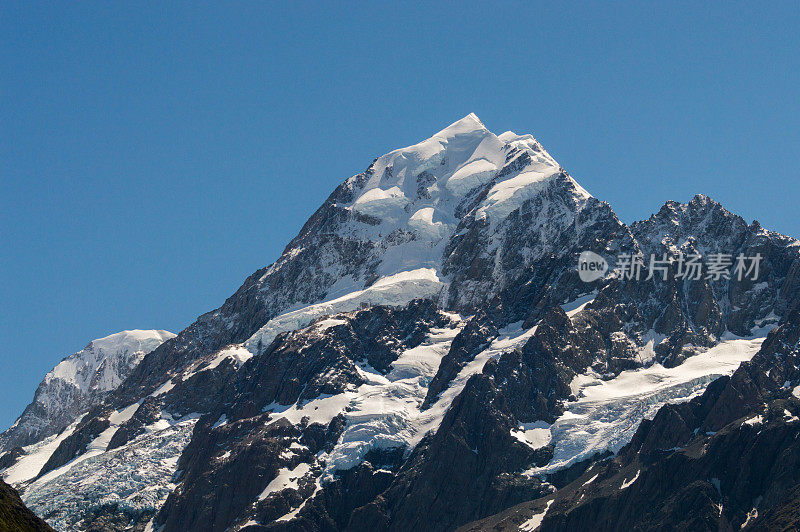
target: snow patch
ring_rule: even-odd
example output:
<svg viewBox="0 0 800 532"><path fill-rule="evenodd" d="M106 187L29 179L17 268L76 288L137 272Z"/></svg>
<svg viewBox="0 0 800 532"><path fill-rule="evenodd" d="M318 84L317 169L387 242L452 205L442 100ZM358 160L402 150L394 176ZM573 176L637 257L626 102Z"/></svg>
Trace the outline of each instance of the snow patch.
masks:
<svg viewBox="0 0 800 532"><path fill-rule="evenodd" d="M572 318L582 311L589 304L596 298L597 291L581 296L572 301L561 306L569 318Z"/></svg>
<svg viewBox="0 0 800 532"><path fill-rule="evenodd" d="M538 449L549 444L551 440L550 425L543 421L537 421L532 423L525 423L521 424L518 430L511 430L511 435L518 440L534 449Z"/></svg>
<svg viewBox="0 0 800 532"><path fill-rule="evenodd" d="M433 222L435 211L434 207L426 207L416 211L409 220L408 225L417 234L432 239L440 239L447 234L447 229L441 221Z"/></svg>
<svg viewBox="0 0 800 532"><path fill-rule="evenodd" d="M237 367L241 367L241 365L254 355L242 345L234 345L221 350L217 354L202 370L212 370L219 366L224 360L229 359L233 360Z"/></svg>
<svg viewBox="0 0 800 532"><path fill-rule="evenodd" d="M338 325L342 325L347 323L347 321L342 319L328 318L329 319L324 319L314 324L316 328L321 331L327 330L327 329Z"/></svg>
<svg viewBox="0 0 800 532"><path fill-rule="evenodd" d="M380 218L391 218L402 213L409 200L397 186L384 190L376 188L367 191L358 198L353 205L353 209L363 214Z"/></svg>
<svg viewBox="0 0 800 532"><path fill-rule="evenodd" d="M545 508L543 512L535 515L523 523L519 526L519 530L525 532L532 532L536 530L541 526L542 522L554 500L552 499L547 502Z"/></svg>
<svg viewBox="0 0 800 532"><path fill-rule="evenodd" d="M83 417L81 416L59 434L47 438L39 442L23 448L25 455L20 458L15 464L3 471L2 475L5 482L14 486L32 479L38 475L42 468L61 443L74 432Z"/></svg>
<svg viewBox="0 0 800 532"><path fill-rule="evenodd" d="M212 430L224 425L226 425L228 421L227 416L223 413L218 419L212 426L211 428Z"/></svg>
<svg viewBox="0 0 800 532"><path fill-rule="evenodd" d="M402 272L382 278L366 289L357 291L333 300L308 306L273 318L243 344L251 353L256 354L260 342L262 347L268 346L278 334L303 328L319 317L358 310L363 304L370 305L404 306L415 299L437 297L444 285L433 268L421 268Z"/></svg>
<svg viewBox="0 0 800 532"><path fill-rule="evenodd" d="M565 404L566 410L549 428L555 448L551 462L545 466L528 470L528 474L544 474L563 468L607 450L616 452L629 441L643 419L652 417L664 404L686 401L703 392L708 384L719 376L732 374L744 360L749 360L757 352L764 338L728 340L687 359L679 367L665 368L659 364L623 372L614 378L606 381L591 373L576 376L570 387L579 400Z"/></svg>
<svg viewBox="0 0 800 532"><path fill-rule="evenodd" d="M744 421L743 424L750 425L748 426L753 426L761 424L763 424L763 419L762 415L758 415Z"/></svg>
<svg viewBox="0 0 800 532"><path fill-rule="evenodd" d="M620 487L620 491L626 489L630 486L638 479L640 474L640 470L637 470L637 471L634 477L629 481L623 481Z"/></svg>
<svg viewBox="0 0 800 532"><path fill-rule="evenodd" d="M449 177L445 185L448 190L457 195L463 195L478 186L488 183L499 169L496 163L486 159L477 159L465 164Z"/></svg>
<svg viewBox="0 0 800 532"><path fill-rule="evenodd" d="M155 397L164 394L168 392L176 386L172 378L164 383L158 388L150 394L150 397Z"/></svg>
<svg viewBox="0 0 800 532"><path fill-rule="evenodd" d="M278 472L277 476L271 481L258 497L258 501L263 501L272 493L281 491L288 488L298 490L298 480L305 476L310 470L311 466L307 463L299 463L294 469L290 470L286 468L281 468Z"/></svg>

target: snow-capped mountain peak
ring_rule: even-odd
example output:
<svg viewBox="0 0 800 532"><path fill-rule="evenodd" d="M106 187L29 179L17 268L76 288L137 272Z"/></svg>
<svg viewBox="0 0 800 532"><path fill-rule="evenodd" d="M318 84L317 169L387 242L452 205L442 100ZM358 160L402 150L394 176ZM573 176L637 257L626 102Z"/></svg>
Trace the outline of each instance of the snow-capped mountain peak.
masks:
<svg viewBox="0 0 800 532"><path fill-rule="evenodd" d="M473 112L465 117L447 127L420 143L393 151L377 159L371 168L371 174L351 207L358 212L380 218L396 216L399 209L409 210L418 203L455 203L473 190L492 181L498 172L510 163L528 171L524 179L507 170L507 178L499 181L508 182L486 198L491 204L511 198L517 190L558 173L562 169L532 135L518 135L507 131L499 137L487 129ZM520 158L523 153L529 157Z"/></svg>
<svg viewBox="0 0 800 532"><path fill-rule="evenodd" d="M377 159L356 186L349 202L341 206L352 213L356 220L378 228L370 231L362 226L355 230L373 241L384 241L384 235L393 231L403 231L415 235L415 240L428 242L428 248L452 236L465 217L471 215L496 227L512 213L542 193L560 176L580 204L591 196L567 174L532 135L520 135L507 131L499 137L487 129L473 112L422 142L390 152ZM427 258L414 266L427 266L441 259L438 251L434 260ZM396 269L390 268L384 274L398 273Z"/></svg>
<svg viewBox="0 0 800 532"><path fill-rule="evenodd" d="M74 385L82 392L105 392L116 388L127 374L132 366L136 365L146 354L168 339L176 335L166 330L126 330L92 341L82 350L66 358L45 376L45 383L57 379Z"/></svg>
<svg viewBox="0 0 800 532"><path fill-rule="evenodd" d="M488 182L504 163L503 142L486 128L474 114L470 114L423 141L414 145L392 151L377 159L371 169L371 175L352 206L360 213L380 217L392 214L392 207L403 208L420 200L424 202L435 203L452 195L458 196L483 183Z"/></svg>
<svg viewBox="0 0 800 532"><path fill-rule="evenodd" d="M489 133L489 131L479 118L474 112L472 112L443 129L434 135L434 137L441 137L448 138L460 134L471 133L481 131Z"/></svg>
<svg viewBox="0 0 800 532"><path fill-rule="evenodd" d="M368 170L347 180L309 221L280 259L259 279L264 294L274 298L277 290L295 289L296 282L278 284L270 280L281 276L285 270L290 279L308 278L302 289L319 286L319 292L299 303L296 295L286 294L287 303L245 343L255 354L258 345L265 346L280 332L304 326L322 314L353 311L364 304L405 304L414 299L445 297L452 278L444 270L466 272L467 265L450 266L461 259L464 252L496 255L486 259L486 267L508 251L496 247L513 232L519 242L529 242L525 258L513 267L524 268L541 253L569 254L565 247L541 236L545 233L564 234L581 228L573 223L592 197L562 169L533 136L506 132L500 137L489 131L473 112L421 142L389 152L375 160ZM535 223L520 224L511 214L525 210L537 210ZM458 235L471 231L476 237L467 241L482 243L461 251ZM503 272L483 271L495 288L502 285ZM459 295L466 305L473 303L467 295ZM343 254L346 249L359 250Z"/></svg>
<svg viewBox="0 0 800 532"><path fill-rule="evenodd" d="M33 400L14 425L0 436L0 450L36 441L59 431L74 421L78 416L100 402L105 395L118 387L145 355L176 334L163 330L127 330L88 342L85 348L65 358L48 373L38 387Z"/></svg>

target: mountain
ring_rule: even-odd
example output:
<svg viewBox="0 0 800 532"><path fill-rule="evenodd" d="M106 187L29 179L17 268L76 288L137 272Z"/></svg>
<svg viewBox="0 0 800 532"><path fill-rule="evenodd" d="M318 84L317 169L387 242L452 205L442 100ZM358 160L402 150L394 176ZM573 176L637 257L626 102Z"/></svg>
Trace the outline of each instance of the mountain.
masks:
<svg viewBox="0 0 800 532"><path fill-rule="evenodd" d="M167 331L143 330L124 331L91 341L84 349L65 358L47 374L36 390L33 401L29 404L11 428L0 435L0 453L15 446L22 446L39 441L60 431L76 419L78 414L84 413L97 404L124 380L145 355L175 335Z"/></svg>
<svg viewBox="0 0 800 532"><path fill-rule="evenodd" d="M49 532L54 530L24 506L18 494L8 485L0 480L0 529L6 532Z"/></svg>
<svg viewBox="0 0 800 532"><path fill-rule="evenodd" d="M591 197L530 135L492 134L472 113L418 144L379 156L363 172L345 180L310 218L274 264L254 272L224 304L154 348L89 406L61 419L61 427L0 455L2 474L20 489L25 503L59 530L451 530L537 517L545 506L556 515L569 515L577 503L562 500L587 473L625 459L644 460L636 443L669 408L688 408L735 376L741 363L761 359L775 335L793 326L800 297L800 242L742 219L702 194L685 204L669 202L649 219L625 225L608 204ZM713 275L722 256L759 258L757 275ZM578 258L590 251L609 268L585 283L578 269ZM673 260L643 264L641 278L623 275L626 254ZM696 256L701 269L697 277L681 275L683 256ZM603 506L606 489L591 498Z"/></svg>

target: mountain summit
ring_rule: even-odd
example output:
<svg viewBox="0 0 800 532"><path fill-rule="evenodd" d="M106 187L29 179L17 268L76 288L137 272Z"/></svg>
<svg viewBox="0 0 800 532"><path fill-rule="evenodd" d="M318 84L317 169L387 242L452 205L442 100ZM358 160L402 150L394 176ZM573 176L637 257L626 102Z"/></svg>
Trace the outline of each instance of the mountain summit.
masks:
<svg viewBox="0 0 800 532"><path fill-rule="evenodd" d="M14 425L0 436L0 450L30 444L59 432L75 420L78 415L87 411L102 400L106 394L118 387L145 355L175 335L167 331L130 330L124 331L91 341L84 349L67 357L48 373L37 389L34 398Z"/></svg>

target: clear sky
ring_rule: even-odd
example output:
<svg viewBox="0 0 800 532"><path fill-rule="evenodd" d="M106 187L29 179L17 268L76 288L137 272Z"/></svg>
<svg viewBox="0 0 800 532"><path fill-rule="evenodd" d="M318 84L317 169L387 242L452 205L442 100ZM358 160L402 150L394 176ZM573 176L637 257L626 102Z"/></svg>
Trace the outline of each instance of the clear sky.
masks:
<svg viewBox="0 0 800 532"><path fill-rule="evenodd" d="M220 305L252 271L271 262L335 186L385 152L420 141L472 111L492 130L532 133L591 194L610 203L625 222L647 217L669 199L685 201L702 191L748 219L793 236L800 236L798 215L800 154L800 6L795 2L568 2L487 2L468 8L460 3L386 5L371 1L344 9L334 3L225 3L215 8L206 3L43 3L2 1L0 15L0 427L6 428L29 402L38 382L62 357L82 348L89 340L129 328L163 328L178 332L202 313Z"/></svg>

